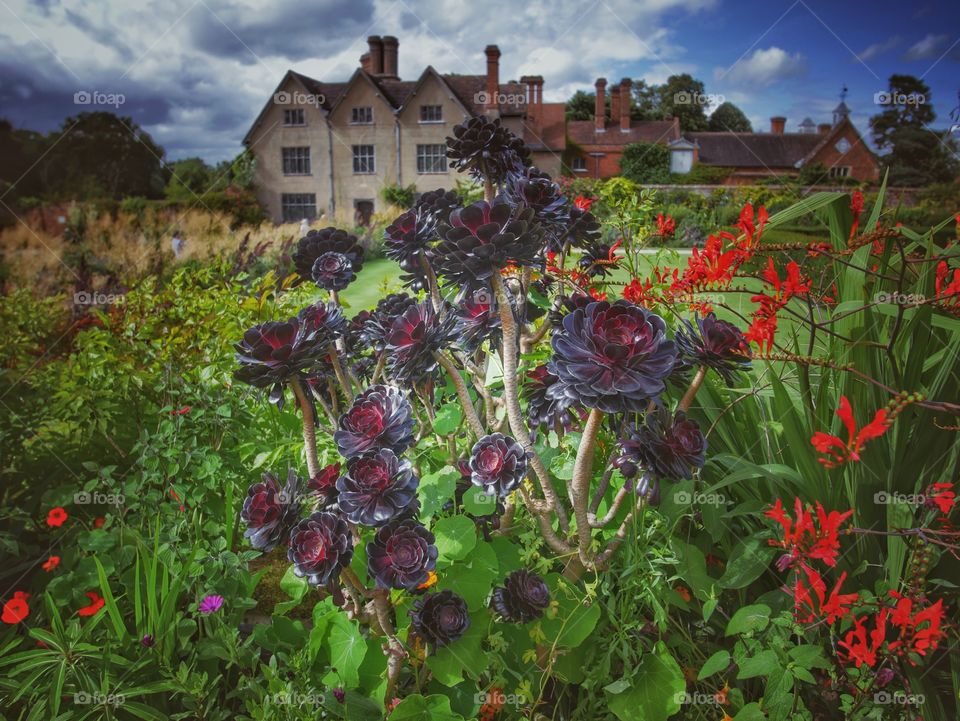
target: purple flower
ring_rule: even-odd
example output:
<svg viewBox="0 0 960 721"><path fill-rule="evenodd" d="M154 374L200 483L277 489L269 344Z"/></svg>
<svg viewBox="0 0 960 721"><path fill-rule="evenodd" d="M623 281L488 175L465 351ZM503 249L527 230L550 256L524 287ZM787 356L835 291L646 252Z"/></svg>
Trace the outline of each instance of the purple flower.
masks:
<svg viewBox="0 0 960 721"><path fill-rule="evenodd" d="M199 612L208 615L215 613L221 608L224 602L224 597L217 595L206 595L201 601L198 608Z"/></svg>
<svg viewBox="0 0 960 721"><path fill-rule="evenodd" d="M150 648L154 646L155 642L154 637L149 634L145 634L141 640L141 645L146 648Z"/></svg>

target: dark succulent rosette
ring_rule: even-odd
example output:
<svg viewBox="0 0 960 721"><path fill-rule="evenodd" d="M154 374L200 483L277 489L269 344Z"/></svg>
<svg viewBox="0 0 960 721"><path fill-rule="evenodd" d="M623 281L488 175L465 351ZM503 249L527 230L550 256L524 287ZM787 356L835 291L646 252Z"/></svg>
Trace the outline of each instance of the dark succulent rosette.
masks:
<svg viewBox="0 0 960 721"><path fill-rule="evenodd" d="M341 335L346 321L338 304L321 302L303 309L297 316L281 322L271 321L253 327L245 332L242 340L235 346L237 359L241 367L234 372L234 377L239 381L258 387L272 387L270 401L281 405L283 401L283 384L295 376L299 376L326 356L332 343Z"/></svg>
<svg viewBox="0 0 960 721"><path fill-rule="evenodd" d="M392 377L402 384L416 383L433 373L438 365L433 353L440 352L449 346L455 338L456 316L446 308L437 314L430 301L427 300L409 307L394 320L385 338L385 347L387 355L387 366Z"/></svg>
<svg viewBox="0 0 960 721"><path fill-rule="evenodd" d="M593 297L585 293L576 292L571 295L559 295L558 300L557 307L550 311L549 317L550 321L554 328L560 328L565 317L569 314L578 309L584 309L591 303L596 302Z"/></svg>
<svg viewBox="0 0 960 721"><path fill-rule="evenodd" d="M385 343L385 338L395 320L408 308L417 303L417 299L405 293L391 293L378 301L377 306L365 323L361 337L362 341L378 352L383 350Z"/></svg>
<svg viewBox="0 0 960 721"><path fill-rule="evenodd" d="M616 258L614 254L613 245L600 241L590 243L586 246L578 262L584 273L593 278L605 278L611 274L616 267ZM610 261L612 256L614 260Z"/></svg>
<svg viewBox="0 0 960 721"><path fill-rule="evenodd" d="M583 248L598 242L601 233L600 224L590 211L579 208L571 205L569 213L566 232L560 241L569 242L573 247ZM560 251L560 247L551 247L552 250Z"/></svg>
<svg viewBox="0 0 960 721"><path fill-rule="evenodd" d="M255 549L268 552L285 542L290 529L297 521L301 507L300 486L302 482L293 469L289 469L286 483L282 488L276 478L270 473L263 473L261 481L250 486L240 514L241 520L247 527L244 535Z"/></svg>
<svg viewBox="0 0 960 721"><path fill-rule="evenodd" d="M676 344L681 357L690 363L711 368L718 372L728 386L732 386L739 371L749 370L751 363L749 346L741 331L734 324L719 319L711 312L702 317L695 314L695 324L685 319L683 328L678 329L675 335Z"/></svg>
<svg viewBox="0 0 960 721"><path fill-rule="evenodd" d="M418 216L418 221L422 224L424 231L438 239L449 227L449 219L451 212L463 206L459 195L451 190L439 189L422 193L415 206Z"/></svg>
<svg viewBox="0 0 960 721"><path fill-rule="evenodd" d="M338 503L341 511L350 522L370 526L380 526L398 516L408 509L414 501L419 480L413 472L412 465L409 460L399 458L391 449L384 449L350 458L346 463L346 473L337 481Z"/></svg>
<svg viewBox="0 0 960 721"><path fill-rule="evenodd" d="M559 187L551 178L533 166L509 173L498 200L510 205L533 209L535 219L542 228L548 247L559 248L562 244L562 238L568 233L571 205L568 199L562 194Z"/></svg>
<svg viewBox="0 0 960 721"><path fill-rule="evenodd" d="M587 407L610 413L641 412L650 399L656 398L665 388L665 380L673 369L677 355L674 343L666 339L666 325L661 317L639 306L621 300L613 304L600 300L569 313L552 336L553 357L547 369L559 378L547 391L547 397L554 399L566 397Z"/></svg>
<svg viewBox="0 0 960 721"><path fill-rule="evenodd" d="M707 442L696 421L687 417L682 410L673 415L663 407L646 414L643 424L628 423L620 443L621 454L615 459L614 464L626 478L632 478L639 473L646 473L654 479L679 480L692 478L693 469L704 466Z"/></svg>
<svg viewBox="0 0 960 721"><path fill-rule="evenodd" d="M327 290L341 290L354 280L363 265L363 250L354 236L334 227L330 227L318 230L312 230L299 240L297 249L292 256L297 272L304 280L316 283L320 287Z"/></svg>
<svg viewBox="0 0 960 721"><path fill-rule="evenodd" d="M434 571L438 554L434 535L415 519L411 518L396 519L376 531L373 541L367 544L368 572L371 578L375 579L377 586L384 588L404 589L411 592L427 581L430 571Z"/></svg>
<svg viewBox="0 0 960 721"><path fill-rule="evenodd" d="M461 346L465 350L470 353L474 352L488 339L494 346L499 343L501 332L501 323L497 306L492 291L488 289L481 289L471 292L467 292L456 306L456 323L455 332Z"/></svg>
<svg viewBox="0 0 960 721"><path fill-rule="evenodd" d="M473 446L469 463L473 485L483 488L486 493L504 497L518 487L528 471L528 455L521 445L515 439L498 432L483 437Z"/></svg>
<svg viewBox="0 0 960 721"><path fill-rule="evenodd" d="M527 404L527 416L531 428L547 428L559 433L570 429L577 418L584 419L586 410L574 403L572 399L564 395L557 398L549 398L546 392L559 378L551 373L545 364L527 372L527 380L522 387L521 392Z"/></svg>
<svg viewBox="0 0 960 721"><path fill-rule="evenodd" d="M484 201L479 201L469 206L452 212L450 217L451 227L435 250L432 263L447 285L455 285L470 290L488 287L493 274L510 264L525 266L534 265L542 246L543 234L532 209L514 209L506 203L489 204Z"/></svg>
<svg viewBox="0 0 960 721"><path fill-rule="evenodd" d="M400 215L384 232L385 255L398 262L407 272L416 272L420 270L421 258L429 257L429 251L440 235L449 225L449 215L452 210L461 206L460 198L452 191L437 190L423 193L413 208Z"/></svg>
<svg viewBox="0 0 960 721"><path fill-rule="evenodd" d="M488 177L496 184L501 183L511 171L517 171L530 164L530 153L524 142L502 125L499 118L491 120L483 116L476 116L453 128L453 136L445 138L448 148L447 154L451 167L462 172L467 171L474 177L480 179Z"/></svg>
<svg viewBox="0 0 960 721"><path fill-rule="evenodd" d="M349 409L340 417L338 430L334 434L334 440L341 455L348 458L387 448L399 456L414 443L413 429L414 425L412 406L404 393L396 387L384 385L374 385L358 395Z"/></svg>
<svg viewBox="0 0 960 721"><path fill-rule="evenodd" d="M310 494L315 496L319 495L329 498L336 495L336 482L340 476L341 466L340 462L327 465L323 468L308 481L307 487Z"/></svg>
<svg viewBox="0 0 960 721"><path fill-rule="evenodd" d="M410 612L411 626L417 635L436 648L450 644L460 638L470 627L470 618L466 602L462 597L449 589L435 593L426 595L414 601L412 610Z"/></svg>
<svg viewBox="0 0 960 721"><path fill-rule="evenodd" d="M302 520L291 530L288 545L288 560L292 562L294 574L299 577L305 577L310 584L316 586L325 586L333 579L339 576L340 570L350 562L353 552L352 539L348 524L336 514L324 511L319 511Z"/></svg>
<svg viewBox="0 0 960 721"><path fill-rule="evenodd" d="M491 605L495 612L505 620L516 623L526 623L541 617L550 604L550 594L547 585L539 575L521 568L509 574L504 580L504 586L494 588L491 599Z"/></svg>
<svg viewBox="0 0 960 721"><path fill-rule="evenodd" d="M353 316L346 325L343 334L344 346L347 352L351 354L356 354L361 353L370 347L366 333L367 324L374 318L374 311L362 310Z"/></svg>

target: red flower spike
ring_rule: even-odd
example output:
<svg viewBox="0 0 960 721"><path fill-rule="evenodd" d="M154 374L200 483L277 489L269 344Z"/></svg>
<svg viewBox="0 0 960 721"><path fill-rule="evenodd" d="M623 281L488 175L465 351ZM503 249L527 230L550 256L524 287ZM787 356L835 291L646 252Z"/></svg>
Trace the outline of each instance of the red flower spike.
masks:
<svg viewBox="0 0 960 721"><path fill-rule="evenodd" d="M781 500L777 499L773 507L766 511L764 515L780 524L783 530L783 540L771 540L770 544L784 549L788 553L776 563L781 571L808 560L818 560L830 567L835 567L839 548L838 536L841 524L853 514L852 510L841 513L837 511L826 512L820 503L816 502L816 517L810 510L805 508L800 499L795 498L793 519L784 510Z"/></svg>
<svg viewBox="0 0 960 721"><path fill-rule="evenodd" d="M824 456L817 460L830 470L848 461L859 461L862 448L867 441L883 435L889 428L891 424L887 417L887 409L881 409L876 412L872 421L858 430L849 401L845 396L841 396L839 408L835 412L841 419L847 431L848 439L846 443L837 436L820 431L816 432L811 438L811 443L817 452Z"/></svg>

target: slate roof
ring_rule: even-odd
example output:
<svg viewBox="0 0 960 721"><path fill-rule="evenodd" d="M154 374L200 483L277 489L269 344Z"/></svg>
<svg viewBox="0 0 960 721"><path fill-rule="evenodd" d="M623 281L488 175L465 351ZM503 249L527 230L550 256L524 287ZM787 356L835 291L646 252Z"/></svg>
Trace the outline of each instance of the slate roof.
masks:
<svg viewBox="0 0 960 721"><path fill-rule="evenodd" d="M633 122L629 132L621 132L619 124L608 123L605 132L596 134L594 120L580 121L568 121L566 130L567 135L573 142L584 148L591 146L623 146L633 143L643 142L650 143L664 143L680 138L679 127L676 121L672 120Z"/></svg>
<svg viewBox="0 0 960 721"><path fill-rule="evenodd" d="M782 134L764 133L697 132L690 132L683 135L699 145L699 162L708 165L730 167L793 168L822 144L826 136L818 134L800 133L786 133Z"/></svg>

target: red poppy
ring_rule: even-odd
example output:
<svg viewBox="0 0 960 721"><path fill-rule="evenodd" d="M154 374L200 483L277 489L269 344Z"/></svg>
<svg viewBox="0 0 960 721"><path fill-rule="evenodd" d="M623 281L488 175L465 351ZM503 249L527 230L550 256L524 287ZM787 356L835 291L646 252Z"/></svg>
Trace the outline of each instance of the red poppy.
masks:
<svg viewBox="0 0 960 721"><path fill-rule="evenodd" d="M105 518L103 517L99 517L94 520L94 527L100 529L98 528L102 528L105 523Z"/></svg>
<svg viewBox="0 0 960 721"><path fill-rule="evenodd" d="M824 432L816 432L811 439L811 443L818 452L825 456L817 460L827 468L834 468L850 460L859 461L861 450L866 441L882 436L889 428L891 423L887 417L888 412L885 408L877 411L872 421L858 430L849 401L845 396L841 396L840 405L836 412L845 425L849 439L845 442L838 437Z"/></svg>
<svg viewBox="0 0 960 721"><path fill-rule="evenodd" d="M48 512L46 523L50 527L60 527L65 523L68 518L68 515L62 507L55 507Z"/></svg>
<svg viewBox="0 0 960 721"><path fill-rule="evenodd" d="M765 516L774 520L781 525L783 532L783 540L771 540L770 544L784 549L788 552L776 562L781 571L806 560L818 560L830 567L835 567L839 548L838 532L842 523L853 514L852 510L841 513L837 511L826 512L820 503L816 502L816 515L808 508L804 508L800 499L796 497L794 507L794 518L790 518L784 510L781 500L777 499L773 507L765 512Z"/></svg>
<svg viewBox="0 0 960 721"><path fill-rule="evenodd" d="M95 615L105 604L104 599L99 596L100 595L93 591L88 591L85 594L90 601L90 604L82 608L77 611L78 615L86 617Z"/></svg>
<svg viewBox="0 0 960 721"><path fill-rule="evenodd" d="M11 624L20 623L28 617L30 612L27 601L30 594L20 591L16 591L12 599L8 600L4 605L2 615L0 618L4 623Z"/></svg>
<svg viewBox="0 0 960 721"><path fill-rule="evenodd" d="M42 565L42 569L49 572L55 569L59 564L61 560L59 556L51 555L46 562Z"/></svg>

